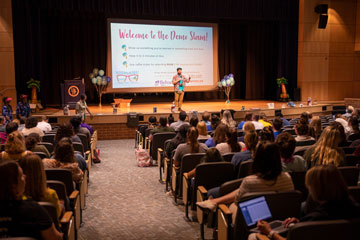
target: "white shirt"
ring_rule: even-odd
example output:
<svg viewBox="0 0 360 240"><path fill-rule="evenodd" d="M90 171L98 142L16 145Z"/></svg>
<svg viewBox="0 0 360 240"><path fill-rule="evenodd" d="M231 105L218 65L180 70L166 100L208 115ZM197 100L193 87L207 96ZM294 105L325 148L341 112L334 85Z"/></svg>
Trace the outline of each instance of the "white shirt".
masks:
<svg viewBox="0 0 360 240"><path fill-rule="evenodd" d="M225 143L220 143L216 145L216 147L219 151L221 155L223 155L227 153L231 153L231 147L228 143L224 142ZM239 144L241 148L245 146L240 142L237 144Z"/></svg>
<svg viewBox="0 0 360 240"><path fill-rule="evenodd" d="M52 130L52 128L50 124L46 122L42 121L40 122L38 122L37 127L39 128L44 132L48 132Z"/></svg>
<svg viewBox="0 0 360 240"><path fill-rule="evenodd" d="M341 118L336 118L335 121L340 123L344 127L345 133L345 134L349 135L349 134L351 130L351 129L348 125L348 123L345 119Z"/></svg>
<svg viewBox="0 0 360 240"><path fill-rule="evenodd" d="M31 133L35 133L39 135L41 137L45 136L44 135L44 133L40 128L36 127L35 127L28 129L29 128L25 128L21 131L25 137L26 136L27 136L31 134Z"/></svg>
<svg viewBox="0 0 360 240"><path fill-rule="evenodd" d="M261 123L257 121L252 121L253 125L254 123L255 129L256 130L262 130L264 127L265 126Z"/></svg>

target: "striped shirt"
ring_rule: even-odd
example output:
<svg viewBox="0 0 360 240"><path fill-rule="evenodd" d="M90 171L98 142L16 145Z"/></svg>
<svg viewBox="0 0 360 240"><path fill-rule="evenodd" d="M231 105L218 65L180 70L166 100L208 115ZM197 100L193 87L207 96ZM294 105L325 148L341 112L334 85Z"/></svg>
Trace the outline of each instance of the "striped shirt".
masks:
<svg viewBox="0 0 360 240"><path fill-rule="evenodd" d="M263 192L272 191L289 191L294 190L294 186L291 178L289 174L285 172L282 172L277 178L274 182L274 180L265 180L261 178L256 175L251 175L244 178L240 186L236 195L235 201L238 202L244 194L249 193Z"/></svg>

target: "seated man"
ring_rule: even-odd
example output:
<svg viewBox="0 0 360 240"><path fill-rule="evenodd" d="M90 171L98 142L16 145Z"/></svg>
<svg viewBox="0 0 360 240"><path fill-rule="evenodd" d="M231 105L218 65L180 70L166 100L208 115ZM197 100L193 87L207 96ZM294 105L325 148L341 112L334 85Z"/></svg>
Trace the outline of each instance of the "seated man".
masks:
<svg viewBox="0 0 360 240"><path fill-rule="evenodd" d="M291 125L290 124L290 122L288 120L284 118L282 113L280 112L276 112L275 115L275 117L279 117L282 121L283 124L282 127L287 126Z"/></svg>
<svg viewBox="0 0 360 240"><path fill-rule="evenodd" d="M187 116L187 115L185 111L181 111L179 114L179 120L175 122L174 122L169 126L172 128L176 131L180 130L178 129L183 125L189 125L189 123L185 121Z"/></svg>
<svg viewBox="0 0 360 240"><path fill-rule="evenodd" d="M210 113L207 111L205 111L202 116L202 121L205 122L207 129L207 131L212 131L212 129L210 119Z"/></svg>
<svg viewBox="0 0 360 240"><path fill-rule="evenodd" d="M40 122L38 122L37 127L41 129L42 131L46 133L47 132L51 131L52 129L51 125L48 122L48 117L44 115L40 118L42 118L42 121Z"/></svg>
<svg viewBox="0 0 360 240"><path fill-rule="evenodd" d="M260 116L256 114L256 115L253 116L253 120L252 122L254 125L255 126L255 130L260 130L264 128L264 125L263 124L259 122Z"/></svg>
<svg viewBox="0 0 360 240"><path fill-rule="evenodd" d="M274 119L273 124L274 137L276 140L277 136L281 133L281 130L283 123L281 119L282 118L278 118L278 117Z"/></svg>

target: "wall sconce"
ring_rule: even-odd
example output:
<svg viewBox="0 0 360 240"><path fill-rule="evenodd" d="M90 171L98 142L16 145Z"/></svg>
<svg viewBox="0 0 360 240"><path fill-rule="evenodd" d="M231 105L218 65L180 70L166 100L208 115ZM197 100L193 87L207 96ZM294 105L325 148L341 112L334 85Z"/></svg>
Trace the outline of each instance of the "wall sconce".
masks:
<svg viewBox="0 0 360 240"><path fill-rule="evenodd" d="M319 22L318 27L320 29L325 29L327 25L328 17L328 4L320 4L315 7L315 12L319 14L320 14Z"/></svg>

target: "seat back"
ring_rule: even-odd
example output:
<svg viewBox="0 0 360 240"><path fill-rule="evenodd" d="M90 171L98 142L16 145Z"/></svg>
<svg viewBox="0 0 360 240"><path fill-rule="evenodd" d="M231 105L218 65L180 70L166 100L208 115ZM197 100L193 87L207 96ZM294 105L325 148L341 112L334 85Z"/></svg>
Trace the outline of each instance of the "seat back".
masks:
<svg viewBox="0 0 360 240"><path fill-rule="evenodd" d="M222 156L225 162L231 162L232 159L235 154L234 152L230 152L232 153L227 153L223 155Z"/></svg>
<svg viewBox="0 0 360 240"><path fill-rule="evenodd" d="M86 135L81 133L77 133L77 137L78 135L80 139L84 149L84 152L88 151L89 149L90 151L90 148L87 136Z"/></svg>
<svg viewBox="0 0 360 240"><path fill-rule="evenodd" d="M147 128L145 131L145 137L147 137L151 134L149 133L154 129L152 128Z"/></svg>
<svg viewBox="0 0 360 240"><path fill-rule="evenodd" d="M217 187L226 182L234 179L234 167L232 163L226 162L214 162L210 163L202 163L198 165L197 165L195 174L194 189L196 190L198 186L203 186L207 189L211 189L212 188Z"/></svg>
<svg viewBox="0 0 360 240"><path fill-rule="evenodd" d="M72 174L70 170L66 169L56 168L48 168L50 169L45 169L47 180L54 180L62 182L65 186L66 188L66 192L68 196L75 190L72 178Z"/></svg>
<svg viewBox="0 0 360 240"><path fill-rule="evenodd" d="M54 224L58 231L61 231L59 223L59 220L57 216L57 210L55 205L51 203L47 202L38 202L38 204L44 208L47 212L51 218Z"/></svg>
<svg viewBox="0 0 360 240"><path fill-rule="evenodd" d="M305 201L308 195L308 191L305 185L305 179L306 171L302 171L304 172L289 172L290 175L292 179L295 189L296 190L300 191L302 194L302 199Z"/></svg>
<svg viewBox="0 0 360 240"><path fill-rule="evenodd" d="M346 166L355 166L360 163L360 156L356 156L352 154L347 154L345 155L344 164Z"/></svg>
<svg viewBox="0 0 360 240"><path fill-rule="evenodd" d="M356 148L352 147L341 147L341 148L344 152L346 154L354 154L354 152Z"/></svg>
<svg viewBox="0 0 360 240"><path fill-rule="evenodd" d="M172 139L176 135L175 132L165 132L163 133L155 133L153 136L153 138L151 148L151 156L153 160L158 160L157 157L157 149L163 147L166 140Z"/></svg>
<svg viewBox="0 0 360 240"><path fill-rule="evenodd" d="M54 151L54 147L52 143L46 142L39 142L38 145L42 145L45 146L49 153L52 154Z"/></svg>
<svg viewBox="0 0 360 240"><path fill-rule="evenodd" d="M296 135L295 129L291 128L287 128L283 130L283 132L287 132L292 135Z"/></svg>
<svg viewBox="0 0 360 240"><path fill-rule="evenodd" d="M66 211L71 211L70 206L70 201L67 193L65 184L63 182L55 180L47 180L46 182L48 187L56 191L56 192L58 196L59 200L63 200L64 202L65 207Z"/></svg>
<svg viewBox="0 0 360 240"><path fill-rule="evenodd" d="M345 167L338 167L338 168L342 175L344 179L348 186L357 186L358 181L359 177L359 168L354 166L347 166Z"/></svg>
<svg viewBox="0 0 360 240"><path fill-rule="evenodd" d="M47 155L43 152L32 152L37 155L42 159L47 158Z"/></svg>
<svg viewBox="0 0 360 240"><path fill-rule="evenodd" d="M253 160L249 160L241 162L239 168L237 178L243 178L247 176L252 174L252 170Z"/></svg>
<svg viewBox="0 0 360 240"><path fill-rule="evenodd" d="M55 134L45 134L42 138L42 142L46 142L51 143L54 145L55 145Z"/></svg>
<svg viewBox="0 0 360 240"><path fill-rule="evenodd" d="M74 151L79 152L83 157L84 155L84 148L82 143L77 142L73 142L72 144L74 149Z"/></svg>
<svg viewBox="0 0 360 240"><path fill-rule="evenodd" d="M208 139L198 139L198 142L201 143L205 143Z"/></svg>
<svg viewBox="0 0 360 240"><path fill-rule="evenodd" d="M349 189L348 190L350 195L356 202L360 204L360 186L351 186L347 188Z"/></svg>
<svg viewBox="0 0 360 240"><path fill-rule="evenodd" d="M315 240L324 239L328 240L351 239L356 239L356 236L359 236L359 232L358 227L360 224L360 219L354 219L352 220L337 220L323 221L303 222L295 224L289 231L287 235L287 240Z"/></svg>
<svg viewBox="0 0 360 240"><path fill-rule="evenodd" d="M296 146L310 146L316 143L316 140L307 140L305 141L298 141L296 142Z"/></svg>

